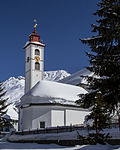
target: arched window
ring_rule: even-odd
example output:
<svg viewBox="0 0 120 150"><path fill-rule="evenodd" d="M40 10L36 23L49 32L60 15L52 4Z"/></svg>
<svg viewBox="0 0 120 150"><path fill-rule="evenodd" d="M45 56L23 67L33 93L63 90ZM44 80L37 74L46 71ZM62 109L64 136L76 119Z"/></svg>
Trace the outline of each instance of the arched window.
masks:
<svg viewBox="0 0 120 150"><path fill-rule="evenodd" d="M35 62L35 70L40 70L40 64L37 62Z"/></svg>
<svg viewBox="0 0 120 150"><path fill-rule="evenodd" d="M35 49L35 55L40 55L40 51L37 49Z"/></svg>

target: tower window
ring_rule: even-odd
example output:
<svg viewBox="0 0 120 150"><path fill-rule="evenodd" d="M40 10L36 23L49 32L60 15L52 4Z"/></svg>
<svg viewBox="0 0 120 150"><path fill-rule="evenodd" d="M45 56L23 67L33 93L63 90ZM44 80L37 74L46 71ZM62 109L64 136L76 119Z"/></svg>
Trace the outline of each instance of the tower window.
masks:
<svg viewBox="0 0 120 150"><path fill-rule="evenodd" d="M27 58L27 62L29 62L30 58L28 56Z"/></svg>
<svg viewBox="0 0 120 150"><path fill-rule="evenodd" d="M37 62L35 62L35 70L40 70L40 64Z"/></svg>
<svg viewBox="0 0 120 150"><path fill-rule="evenodd" d="M35 49L35 55L40 55L40 51L37 49Z"/></svg>

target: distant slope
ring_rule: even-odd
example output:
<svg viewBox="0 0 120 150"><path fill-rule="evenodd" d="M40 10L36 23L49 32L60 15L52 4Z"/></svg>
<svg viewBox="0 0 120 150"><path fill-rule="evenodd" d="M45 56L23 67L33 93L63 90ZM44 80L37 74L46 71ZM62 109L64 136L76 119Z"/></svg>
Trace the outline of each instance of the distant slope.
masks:
<svg viewBox="0 0 120 150"><path fill-rule="evenodd" d="M6 93L5 97L6 97L10 98L8 99L8 103L12 103L15 104L19 101L21 96L23 96L24 92L24 87L25 81L24 77L20 76L18 78L12 77L11 77L3 83L3 87L5 88Z"/></svg>
<svg viewBox="0 0 120 150"><path fill-rule="evenodd" d="M61 80L65 78L66 77L70 76L70 74L64 70L58 70L56 71L48 71L44 72L44 80L55 81Z"/></svg>
<svg viewBox="0 0 120 150"><path fill-rule="evenodd" d="M85 76L92 76L93 74L93 73L86 69L83 69L67 77L62 79L63 80L59 80L59 82L73 85L77 85L81 84L86 83L86 79L85 79L81 77L82 75Z"/></svg>

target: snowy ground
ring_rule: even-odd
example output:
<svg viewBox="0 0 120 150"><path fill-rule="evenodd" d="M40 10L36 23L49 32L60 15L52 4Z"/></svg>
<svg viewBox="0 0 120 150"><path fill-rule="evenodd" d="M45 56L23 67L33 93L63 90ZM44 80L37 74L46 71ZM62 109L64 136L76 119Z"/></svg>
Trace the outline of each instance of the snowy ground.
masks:
<svg viewBox="0 0 120 150"><path fill-rule="evenodd" d="M15 150L20 149L27 149L25 150L31 149L46 150L46 149L51 150L120 150L120 144L119 146L103 145L98 144L96 145L79 145L72 147L61 146L54 144L45 144L29 143L12 143L4 142L0 142L0 150L11 149Z"/></svg>

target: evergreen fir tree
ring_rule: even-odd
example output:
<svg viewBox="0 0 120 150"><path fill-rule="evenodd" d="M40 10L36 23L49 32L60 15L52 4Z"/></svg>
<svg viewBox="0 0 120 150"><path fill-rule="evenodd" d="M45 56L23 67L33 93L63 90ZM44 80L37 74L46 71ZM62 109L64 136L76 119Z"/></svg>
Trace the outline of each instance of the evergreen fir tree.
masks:
<svg viewBox="0 0 120 150"><path fill-rule="evenodd" d="M108 127L110 118L110 114L108 110L105 106L105 104L103 100L103 95L102 97L101 93L97 93L95 97L95 100L93 105L91 111L90 115L88 115L86 120L88 121L89 120L93 121L92 124L93 124L92 127L89 127L89 124L88 127L88 128L96 131L94 134L93 132L91 137L91 135L89 135L93 140L94 138L94 144L98 143L105 144L103 143L107 141L107 138L111 137L108 135L110 134L102 134L101 131L107 127Z"/></svg>
<svg viewBox="0 0 120 150"><path fill-rule="evenodd" d="M89 108L87 107L93 106L92 112L91 113L89 117L94 119L94 128L96 128L96 135L98 135L99 129L102 130L107 124L109 118L108 115L108 109L110 113L111 112L114 112L119 107L120 97L120 10L120 0L100 0L102 1L98 3L99 9L93 15L97 15L100 19L96 21L98 25L92 24L92 31L96 34L90 38L86 39L81 39L82 42L89 45L90 49L91 49L91 53L86 52L89 58L89 61L91 65L87 69L94 73L94 76L90 77L84 77L88 79L89 90L92 91L87 94L83 95L81 95L81 99L82 100L78 101L82 103L84 107ZM101 122L101 118L105 120ZM98 94L101 93L100 95Z"/></svg>
<svg viewBox="0 0 120 150"><path fill-rule="evenodd" d="M0 131L2 131L4 126L5 126L5 121L3 116L7 113L7 108L9 104L6 104L6 101L9 99L3 99L3 95L4 96L6 92L4 92L2 87L2 83L0 83Z"/></svg>
<svg viewBox="0 0 120 150"><path fill-rule="evenodd" d="M91 49L91 53L86 52L89 58L90 58L90 62L91 66L86 68L95 73L93 77L86 77L88 81L90 91L92 88L92 92L83 96L85 104L85 106L92 105L94 102L94 98L96 95L96 93L100 91L102 93L104 101L109 109L110 110L114 110L117 108L120 101L120 10L120 0L103 0L97 5L101 8L95 12L94 15L99 15L100 19L96 21L99 25L93 25L92 23L93 30L91 31L96 33L96 35L91 38L85 39L81 39L82 42L89 45Z"/></svg>

